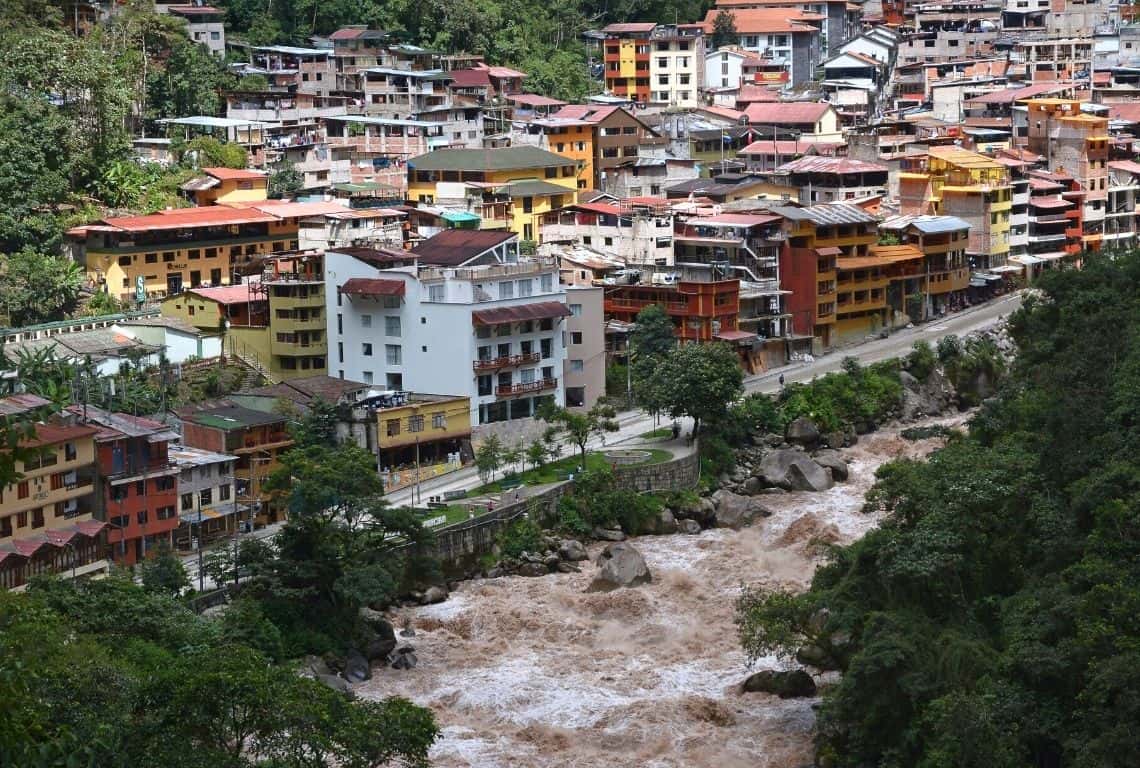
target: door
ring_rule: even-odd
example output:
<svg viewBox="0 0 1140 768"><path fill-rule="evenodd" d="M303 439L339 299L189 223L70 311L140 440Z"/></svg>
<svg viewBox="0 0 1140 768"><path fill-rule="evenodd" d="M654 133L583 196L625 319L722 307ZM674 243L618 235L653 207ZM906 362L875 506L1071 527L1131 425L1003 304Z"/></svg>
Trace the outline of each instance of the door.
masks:
<svg viewBox="0 0 1140 768"><path fill-rule="evenodd" d="M169 273L167 276L167 291L168 295L174 295L182 292L182 277L181 273Z"/></svg>
<svg viewBox="0 0 1140 768"><path fill-rule="evenodd" d="M200 286L201 282L201 275L200 271L195 270L190 272L190 280L191 288L196 288Z"/></svg>

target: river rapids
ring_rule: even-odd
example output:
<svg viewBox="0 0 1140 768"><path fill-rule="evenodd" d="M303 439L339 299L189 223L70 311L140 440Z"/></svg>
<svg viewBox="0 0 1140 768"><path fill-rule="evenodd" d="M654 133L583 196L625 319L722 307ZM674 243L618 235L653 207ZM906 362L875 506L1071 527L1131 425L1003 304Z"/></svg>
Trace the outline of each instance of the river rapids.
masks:
<svg viewBox="0 0 1140 768"><path fill-rule="evenodd" d="M400 695L434 710L443 733L432 751L433 765L442 768L522 768L642 766L649 768L793 768L812 764L813 700L739 693L738 685L749 673L734 627L734 603L744 584L805 589L821 559L817 541L853 542L877 523L860 511L878 465L899 457L924 455L938 446L939 440L906 441L890 428L865 437L844 452L851 460L849 481L822 493L799 492L761 497L774 514L743 530L711 529L696 535L646 536L632 540L653 573L652 584L606 593L584 593L596 566L584 561L581 574L556 574L539 578L513 577L465 582L444 602L391 615L398 628L408 619L417 633L406 641L415 647L419 665L408 672L381 668L356 690L363 699ZM752 669L781 668L780 660L764 657ZM961 423L958 419L935 419L928 423Z"/></svg>

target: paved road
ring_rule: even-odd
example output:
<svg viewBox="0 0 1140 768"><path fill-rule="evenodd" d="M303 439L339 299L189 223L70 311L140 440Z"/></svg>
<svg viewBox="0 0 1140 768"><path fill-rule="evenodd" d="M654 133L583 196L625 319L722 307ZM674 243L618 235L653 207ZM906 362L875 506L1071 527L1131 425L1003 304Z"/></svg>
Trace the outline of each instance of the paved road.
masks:
<svg viewBox="0 0 1140 768"><path fill-rule="evenodd" d="M840 370L845 357L851 356L866 364L905 355L916 341L925 340L933 344L946 335L962 335L991 326L1020 306L1020 294L1012 294L923 325L897 331L884 339L877 339L826 354L808 362L795 363L745 380L745 391L774 393L780 390L779 375L783 375L786 383L805 382L828 373ZM408 505L448 491L469 490L481 484L476 469L469 467L422 483L419 497L413 500L413 489L409 488L388 494L387 499L392 505ZM603 440L592 440L587 447L591 449L631 442L654 428L654 418L640 411L630 411L618 415L619 431L606 434ZM193 584L197 586L197 565L196 554L183 557ZM280 526L274 525L251 534L259 539L274 536ZM568 445L563 454L569 454L577 449ZM684 419L683 429L691 429L691 423Z"/></svg>

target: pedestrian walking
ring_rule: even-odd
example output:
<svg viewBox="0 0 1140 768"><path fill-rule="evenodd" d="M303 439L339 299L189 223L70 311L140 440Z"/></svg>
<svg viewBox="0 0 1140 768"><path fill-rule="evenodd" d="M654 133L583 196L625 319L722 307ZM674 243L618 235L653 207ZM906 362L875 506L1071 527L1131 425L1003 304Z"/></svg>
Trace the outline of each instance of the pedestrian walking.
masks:
<svg viewBox="0 0 1140 768"><path fill-rule="evenodd" d="M785 383L785 379L783 374L781 373L779 376L778 381L781 388L783 388Z"/></svg>

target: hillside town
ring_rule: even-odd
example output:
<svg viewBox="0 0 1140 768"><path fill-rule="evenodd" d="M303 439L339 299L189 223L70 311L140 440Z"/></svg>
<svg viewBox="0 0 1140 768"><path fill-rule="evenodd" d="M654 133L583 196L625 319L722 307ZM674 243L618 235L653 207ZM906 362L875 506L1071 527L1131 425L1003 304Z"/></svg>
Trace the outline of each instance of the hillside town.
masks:
<svg viewBox="0 0 1140 768"><path fill-rule="evenodd" d="M137 563L160 544L185 546L279 520L283 513L258 487L290 442L279 398L303 408L315 398L346 408L341 430L374 455L391 491L424 478L472 463L479 440L514 421L533 424L543 402L585 412L607 395L607 370L627 362L629 336L640 310L663 306L679 341L730 345L748 377L955 313L1032 283L1046 270L1079 269L1083 253L1136 246L1140 173L1134 136L1140 117L1129 6L1083 3L1025 9L968 0L930 4L721 0L702 18L683 23L621 22L582 33L597 92L575 104L528 91L528 73L486 62L478 52L428 50L366 26L347 26L298 46L254 46L226 39L223 8L157 4L236 74L260 76L263 88L227 90L219 114L187 114L158 120L164 136L137 136L132 143L138 164L174 165L174 148L199 135L242 147L245 168L200 166L181 186L178 207L85 220L65 230L62 251L80 267L86 292L105 295L124 312L2 330L7 357L47 350L113 377L124 360L199 369L221 360L245 370L247 387L160 412L120 413L82 408L78 398L43 424L36 440L74 456L64 468L9 489L3 505L0 580L17 588L33 573L96 570ZM22 390L15 370L11 416L48 405ZM285 168L297 177L289 196L270 195L270 178ZM92 25L109 9L91 5Z"/></svg>
<svg viewBox="0 0 1140 768"><path fill-rule="evenodd" d="M635 492L677 492L712 459L701 425L718 427L706 404L730 361L728 401L762 386L779 398L841 360L872 344L988 311L1057 274L1140 244L1140 10L1108 0L729 0L578 29L544 60L437 43L397 25L342 23L297 34L236 4L56 2L45 40L79 46L138 35L143 75L112 100L96 84L117 76L85 59L90 75L36 79L53 47L1 67L9 125L0 132L0 153L27 161L26 169L0 170L0 197L10 209L0 224L0 417L9 471L0 471L0 588L22 593L44 576L65 580L138 579L157 558L176 561L194 576L178 590L200 612L230 600L226 580L240 584L239 543L271 542L297 512L304 473L342 449L355 457L330 473L374 483L376 503L414 513L412 526L439 537L520 504L547 482L569 482L598 463ZM674 396L653 383L670 371L717 380ZM516 562L544 574L578 570L554 542L552 559ZM627 457L604 451L607 431L645 461L661 470L624 468ZM96 161L53 167L53 148L85 146ZM336 510L352 506L332 492L303 498ZM396 523L378 541L419 542ZM654 326L666 328L660 353L648 350ZM49 169L61 179L51 199L41 178ZM99 143L114 131L122 133L118 155ZM613 526L583 529L605 541ZM849 447L824 433L823 449ZM434 603L423 582L415 600ZM208 565L233 550L228 567Z"/></svg>

